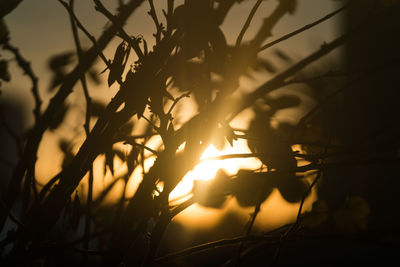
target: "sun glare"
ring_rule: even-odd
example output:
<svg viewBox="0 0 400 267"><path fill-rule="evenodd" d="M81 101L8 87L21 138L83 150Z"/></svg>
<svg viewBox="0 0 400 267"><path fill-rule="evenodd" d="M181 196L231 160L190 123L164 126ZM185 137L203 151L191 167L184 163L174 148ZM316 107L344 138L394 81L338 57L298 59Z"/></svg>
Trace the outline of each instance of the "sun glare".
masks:
<svg viewBox="0 0 400 267"><path fill-rule="evenodd" d="M260 162L254 158L236 158L220 160L208 160L206 159L224 155L246 153L250 152L245 142L246 141L239 140L234 142L232 146L227 145L222 151L218 150L211 144L204 152L201 157L201 162L195 166L195 168L184 176L182 180L170 194L170 200L173 200L189 194L193 188L194 180L209 180L214 178L219 169L223 169L227 173L231 175L235 174L241 168L247 168L247 169L260 167Z"/></svg>

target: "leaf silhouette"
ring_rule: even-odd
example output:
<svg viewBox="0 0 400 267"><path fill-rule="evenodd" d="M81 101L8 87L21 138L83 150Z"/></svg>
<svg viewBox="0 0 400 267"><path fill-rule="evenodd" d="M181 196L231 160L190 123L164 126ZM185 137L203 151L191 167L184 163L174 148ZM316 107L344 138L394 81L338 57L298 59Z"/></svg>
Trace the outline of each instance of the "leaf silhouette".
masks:
<svg viewBox="0 0 400 267"><path fill-rule="evenodd" d="M172 21L173 27L185 32L183 40L181 44L183 48L183 54L189 59L199 55L200 52L210 45L216 53L225 53L226 49L226 41L222 32L219 28L218 21L213 18L214 11L210 1L185 0L184 5L179 6L175 9Z"/></svg>
<svg viewBox="0 0 400 267"><path fill-rule="evenodd" d="M149 92L146 90L142 90L144 89L137 85L143 82L144 77L141 77L141 71L139 70L136 72L131 71L133 70L129 70L126 75L125 81L124 82L121 86L121 90L123 89L129 91L129 92L132 96L132 98L129 103L136 111L139 119L142 116L145 109L147 105L149 96Z"/></svg>
<svg viewBox="0 0 400 267"><path fill-rule="evenodd" d="M216 175L214 179L208 181L200 180L195 180L194 183L193 192L196 202L203 206L217 208L222 208L222 207L226 200L226 198L229 193L230 178L223 170L219 170Z"/></svg>
<svg viewBox="0 0 400 267"><path fill-rule="evenodd" d="M113 60L110 67L110 70L108 78L108 85L109 87L116 81L120 80L125 66L124 61L124 59L126 55L129 48L127 49L125 44L123 40L117 48L115 52Z"/></svg>
<svg viewBox="0 0 400 267"><path fill-rule="evenodd" d="M258 157L269 168L294 172L297 162L293 154L290 143L277 133L270 125L270 115L269 111L264 111L256 110L256 116L250 123L248 131L249 136L248 145L252 152L262 154Z"/></svg>
<svg viewBox="0 0 400 267"><path fill-rule="evenodd" d="M272 180L264 173L255 173L254 171L244 170L240 170L237 174L237 178L233 179L232 184L232 193L236 198L239 204L243 207L255 206L260 202L262 202L266 200L272 191L273 187L272 184Z"/></svg>
<svg viewBox="0 0 400 267"><path fill-rule="evenodd" d="M286 201L293 203L300 201L305 195L308 190L309 184L305 181L294 175L285 173L281 175L278 175L276 179L275 180L276 185L282 196Z"/></svg>

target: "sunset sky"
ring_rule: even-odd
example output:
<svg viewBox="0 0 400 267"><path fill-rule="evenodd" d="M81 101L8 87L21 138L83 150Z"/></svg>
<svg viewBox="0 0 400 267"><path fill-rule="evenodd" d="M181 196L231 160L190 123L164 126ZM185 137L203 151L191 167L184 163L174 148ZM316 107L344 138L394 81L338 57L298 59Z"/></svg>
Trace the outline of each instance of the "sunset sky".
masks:
<svg viewBox="0 0 400 267"><path fill-rule="evenodd" d="M32 63L33 70L40 79L39 87L44 103L42 107L45 108L51 95L46 93L50 80L50 73L47 66L47 61L50 56L66 51L74 50L74 46L69 19L66 11L57 0L41 0L39 5L37 0L24 0L12 13L4 18L10 31L11 43L19 48L24 57ZM328 42L337 36L341 30L340 16L327 21L303 34L284 42L279 46L296 61L304 57L318 48L324 42ZM341 3L330 0L300 0L295 15L287 15L277 24L272 33L272 40L321 18L339 7ZM48 178L58 173L62 155L54 155L54 148L57 144L57 139L66 133L59 131L57 136L47 132L44 137L48 145L40 147L37 169L38 178L44 177ZM28 77L21 78L17 77L20 72L14 65L11 70L14 79L9 83L4 84L3 95L4 99L11 98L23 103L28 121L33 122L32 114L33 102L29 89L30 87ZM75 2L75 8L77 16L93 36L98 37L107 21L102 14L95 11L93 2L88 0ZM243 24L255 1L246 1L234 7L222 26L224 32L229 43L234 43ZM150 18L147 14L148 4L146 1L134 14L125 26L125 30L132 35L142 35L151 46L153 40L152 33L154 26ZM277 3L276 0L264 1L258 10L244 39L251 38L260 25L263 18L271 12ZM294 215L298 206L293 204L275 209L282 203L281 199L275 197L275 202L270 202L265 206L265 210L283 213L291 211ZM104 51L107 58L112 58L116 46L120 40L116 39ZM97 94L101 93L110 98L116 92L116 88L111 89L105 87L96 90ZM80 35L83 46L88 48L91 44L84 35ZM111 11L115 11L115 6L108 3L114 3L118 1L103 1ZM276 224L282 223L282 216L276 216L271 220ZM188 218L192 218L192 224L199 220L192 213ZM97 68L101 72L105 64L99 61ZM271 76L261 76L259 82L264 82ZM267 58L270 52L266 51L262 55ZM264 212L258 217L262 218L269 212ZM156 0L155 3L166 3L166 1ZM83 98L81 90L77 90L79 96ZM197 210L197 216L205 215ZM105 73L101 78L106 79L107 75ZM76 93L71 96L76 100ZM235 172L240 167L236 166ZM160 18L162 13L158 12ZM48 165L50 159L52 164ZM176 5L181 1L176 1Z"/></svg>

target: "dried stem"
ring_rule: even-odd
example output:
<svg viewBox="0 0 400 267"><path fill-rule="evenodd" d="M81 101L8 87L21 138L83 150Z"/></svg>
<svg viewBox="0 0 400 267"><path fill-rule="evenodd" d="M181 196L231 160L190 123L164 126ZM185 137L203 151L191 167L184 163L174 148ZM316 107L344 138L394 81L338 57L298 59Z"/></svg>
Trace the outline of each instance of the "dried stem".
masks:
<svg viewBox="0 0 400 267"><path fill-rule="evenodd" d="M263 236L250 236L243 237L239 237L228 239L223 239L199 245L192 247L173 253L168 254L162 257L156 259L154 262L155 265L161 265L179 258L191 255L205 250L214 249L220 247L233 245L242 242L251 242L268 241L273 243L277 242L277 238L269 235Z"/></svg>
<svg viewBox="0 0 400 267"><path fill-rule="evenodd" d="M96 10L103 14L104 15L111 21L114 26L118 28L118 31L122 38L133 48L139 59L140 60L142 60L144 56L142 51L139 46L139 42L137 38L133 38L127 34L123 28L123 26L117 19L117 18L108 11L101 2L100 0L93 0L96 6L95 5Z"/></svg>
<svg viewBox="0 0 400 267"><path fill-rule="evenodd" d="M272 29L276 24L285 14L289 12L289 10L287 6L287 1L279 1L279 3L278 7L274 10L270 16L265 18L263 23L256 35L250 43L251 47L258 49L264 40L271 36L271 31Z"/></svg>
<svg viewBox="0 0 400 267"><path fill-rule="evenodd" d="M264 0L258 0L254 5L249 15L246 20L245 24L244 24L242 29L237 38L235 47L237 48L239 47L241 43L245 33L249 27L252 20L258 8L262 2Z"/></svg>
<svg viewBox="0 0 400 267"><path fill-rule="evenodd" d="M86 204L86 208L85 229L84 231L85 235L89 235L91 231L92 204L93 198L93 179L94 181L93 163L89 170L88 185L88 192ZM68 12L69 10L71 26L75 44L78 56L79 64L82 64L83 53L79 38L76 24L75 20L76 16L73 10L74 4L74 0L70 0L69 7ZM80 78L86 102L86 113L84 127L86 135L87 136L89 135L90 131L91 104L91 100L84 72ZM87 253L89 246L89 240L86 240L84 246L85 249L84 264L87 262L89 253Z"/></svg>
<svg viewBox="0 0 400 267"><path fill-rule="evenodd" d="M111 66L110 61L106 58L101 49L99 49L97 42L94 36L91 35L83 25L77 17L73 11L70 5L69 5L62 0L58 0L66 9L75 22L77 27L83 32L92 43L94 47L96 47L98 50L98 54L105 64L106 64L107 68L110 68ZM84 55L81 55L81 60L83 56ZM118 82L121 83L120 79Z"/></svg>
<svg viewBox="0 0 400 267"><path fill-rule="evenodd" d="M305 31L310 29L315 26L316 26L325 21L338 14L349 7L351 5L349 4L346 5L333 12L328 14L322 18L312 23L306 25L298 29L279 38L275 40L260 47L258 52L260 52L269 48L281 42L291 38Z"/></svg>
<svg viewBox="0 0 400 267"><path fill-rule="evenodd" d="M158 19L154 5L153 0L148 0L150 6L150 10L148 13L151 17L156 27L156 32L154 36L156 40L156 44L158 44L160 42L161 38L162 25L160 23Z"/></svg>
<svg viewBox="0 0 400 267"><path fill-rule="evenodd" d="M34 73L31 67L31 63L24 58L19 51L20 50L7 42L3 45L3 49L7 50L13 53L17 62L19 66L30 79L32 84L32 86L31 91L34 98L35 104L34 110L33 111L36 123L41 115L40 111L42 102L39 92L38 85L38 79L36 75Z"/></svg>

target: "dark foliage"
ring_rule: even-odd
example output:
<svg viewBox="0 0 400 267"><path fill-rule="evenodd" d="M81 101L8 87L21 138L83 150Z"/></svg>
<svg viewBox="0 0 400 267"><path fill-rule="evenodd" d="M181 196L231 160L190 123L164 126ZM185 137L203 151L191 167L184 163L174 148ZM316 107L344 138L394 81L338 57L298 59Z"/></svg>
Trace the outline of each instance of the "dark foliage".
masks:
<svg viewBox="0 0 400 267"><path fill-rule="evenodd" d="M12 36L2 20L0 26L0 46L7 57L0 57L0 82L7 83L17 75L10 72L9 54L32 82L35 123L24 136L18 136L1 112L0 120L5 132L12 137L20 151L17 164L1 159L0 164L12 165L13 170L6 189L1 190L0 228L3 234L0 242L1 264L13 266L71 266L77 264L99 266L251 266L308 264L323 265L327 263L342 265L346 260L336 253L349 253L349 263L364 263L373 260L382 263L395 255L396 239L399 234L397 201L400 128L398 124L399 74L399 1L355 1L317 21L265 45L274 27L283 16L295 13L298 0L279 0L252 39L243 40L245 33L262 0L256 1L235 43L229 45L221 26L232 7L243 2L239 0L185 0L179 7L169 0L160 17L152 0L118 1L119 6L114 16L99 0L93 0L95 9L110 20L100 37L95 40L80 22L74 11L74 1L58 0L66 9L70 18L76 51L67 51L50 57L48 64L52 79L47 92L54 94L47 107L42 111L36 76L29 63L12 44ZM218 159L253 157L260 161L261 167L256 169L240 169L234 176L220 170L213 180L195 180L192 192L180 201L170 201L169 195L187 173L198 164L205 149L211 145L221 150L225 145L234 146L237 139L246 139L250 154L220 155ZM172 244L185 233L172 219L193 204L220 209L232 198L242 207L254 209L244 230L229 213L220 223L201 244L181 241L190 248ZM74 138L60 137L57 148L63 155L60 172L44 184L38 184L35 170L39 147L46 131L56 132L67 125L66 118L83 103L67 103L67 97L77 90L79 80L83 90L85 107L83 130L71 129ZM318 24L345 9L348 14L348 28L344 34L298 62L282 49L275 48L267 59L258 53ZM275 189L286 202L299 204L298 215L292 223L267 232L253 230L257 215ZM155 25L154 45L149 47L150 40L129 35L123 27L127 19L144 2L148 3L148 13ZM308 94L316 103L294 124L274 121L278 113L301 106L302 100L296 93L296 83L309 87ZM240 94L240 78L252 76L256 72L265 72L274 77L249 93ZM346 44L346 65L316 62L334 49ZM103 78L109 87L118 87L115 96L107 103L92 98L95 94L91 87L102 85ZM254 113L247 129L235 129L229 124L239 113L248 108ZM196 113L186 122L179 121L179 115L184 112L179 106L191 96L198 107ZM100 160L103 164L103 178L111 175L112 180L95 195L95 166ZM102 51L114 37L120 38L112 59L107 59ZM128 185L134 173L140 173L141 179L134 194L128 197ZM304 201L314 189L318 197L310 211L303 212ZM91 48L83 50L77 31L83 32L93 43ZM294 86L293 92L272 97L270 93L288 85ZM120 183L123 188L112 203L104 201ZM105 66L100 74L93 66L96 58L100 58ZM13 10L20 1L15 1L2 11L1 18ZM144 162L155 156L154 166L146 168ZM289 65L283 72L274 59ZM152 145L155 136L162 141L160 145ZM116 165L124 166L122 174Z"/></svg>

